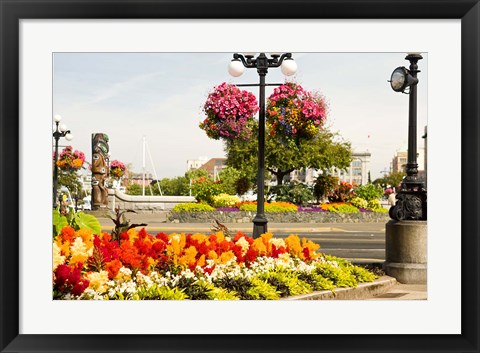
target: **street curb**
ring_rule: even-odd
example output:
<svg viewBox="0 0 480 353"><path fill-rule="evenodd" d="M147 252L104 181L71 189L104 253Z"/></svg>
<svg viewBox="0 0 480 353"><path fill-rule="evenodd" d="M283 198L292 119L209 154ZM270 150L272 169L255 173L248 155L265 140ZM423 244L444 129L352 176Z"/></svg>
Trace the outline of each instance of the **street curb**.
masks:
<svg viewBox="0 0 480 353"><path fill-rule="evenodd" d="M387 291L398 283L395 278L387 276L382 276L374 281L366 283L361 283L355 288L337 288L333 291L327 290L314 292L312 293L288 297L279 300L361 300L385 293Z"/></svg>

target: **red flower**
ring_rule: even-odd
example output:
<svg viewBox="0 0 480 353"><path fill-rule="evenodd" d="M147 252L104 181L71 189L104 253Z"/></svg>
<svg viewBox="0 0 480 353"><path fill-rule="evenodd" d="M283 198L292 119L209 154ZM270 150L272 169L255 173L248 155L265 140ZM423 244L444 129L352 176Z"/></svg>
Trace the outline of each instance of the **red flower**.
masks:
<svg viewBox="0 0 480 353"><path fill-rule="evenodd" d="M116 259L111 261L106 264L106 269L108 273L108 278L111 279L115 278L117 275L121 267L123 266L121 261L120 261Z"/></svg>

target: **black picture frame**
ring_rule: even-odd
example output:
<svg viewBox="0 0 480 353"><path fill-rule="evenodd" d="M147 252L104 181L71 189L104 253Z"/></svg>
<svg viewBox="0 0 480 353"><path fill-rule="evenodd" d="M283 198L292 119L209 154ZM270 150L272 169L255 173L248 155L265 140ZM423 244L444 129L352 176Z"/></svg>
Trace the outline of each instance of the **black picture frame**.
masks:
<svg viewBox="0 0 480 353"><path fill-rule="evenodd" d="M479 275L478 206L479 109L480 6L478 0L311 0L259 1L219 0L140 0L109 1L69 0L0 0L1 29L0 58L2 86L0 100L0 257L0 352L479 352ZM87 18L91 19L216 18L285 18L287 13L290 19L324 18L337 19L368 18L373 19L409 18L414 19L461 19L461 78L462 82L461 113L462 117L461 224L462 233L461 250L462 281L461 292L461 318L462 333L458 335L244 335L115 335L19 335L19 240L17 236L20 222L18 193L19 179L19 19L72 19ZM453 178L445 180L445 194L457 187L458 171L449 171Z"/></svg>

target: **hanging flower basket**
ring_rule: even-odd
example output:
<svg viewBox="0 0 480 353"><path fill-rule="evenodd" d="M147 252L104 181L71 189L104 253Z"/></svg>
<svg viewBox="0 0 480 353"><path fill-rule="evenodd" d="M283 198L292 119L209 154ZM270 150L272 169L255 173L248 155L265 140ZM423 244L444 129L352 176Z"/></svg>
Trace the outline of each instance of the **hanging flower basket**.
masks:
<svg viewBox="0 0 480 353"><path fill-rule="evenodd" d="M66 146L61 152L57 161L57 165L61 170L73 172L77 171L82 168L85 161L85 156L83 152L76 150L74 152L72 146Z"/></svg>
<svg viewBox="0 0 480 353"><path fill-rule="evenodd" d="M319 130L323 125L326 119L327 105L324 98L319 94L306 91L302 86L292 82L289 82L276 88L272 94L268 99L266 111L266 121L270 131L270 135L274 136L278 135L287 140L311 139L317 135Z"/></svg>
<svg viewBox="0 0 480 353"><path fill-rule="evenodd" d="M255 124L254 115L258 112L259 108L256 98L252 93L240 89L234 85L226 83L222 83L213 90L208 96L203 108L207 118L199 124L199 127L206 132L207 136L213 139L239 139L246 140L250 138Z"/></svg>
<svg viewBox="0 0 480 353"><path fill-rule="evenodd" d="M121 162L117 160L113 160L110 164L110 176L117 180L124 176L126 170L126 166Z"/></svg>

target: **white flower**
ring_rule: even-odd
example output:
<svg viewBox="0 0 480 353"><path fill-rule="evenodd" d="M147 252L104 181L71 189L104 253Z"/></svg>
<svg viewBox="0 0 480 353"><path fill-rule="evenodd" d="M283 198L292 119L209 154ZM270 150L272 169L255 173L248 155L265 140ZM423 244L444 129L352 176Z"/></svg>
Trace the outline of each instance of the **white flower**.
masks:
<svg viewBox="0 0 480 353"><path fill-rule="evenodd" d="M57 265L63 264L65 261L65 256L62 256L61 254L61 250L56 243L53 243L53 272L59 266Z"/></svg>
<svg viewBox="0 0 480 353"><path fill-rule="evenodd" d="M235 244L241 247L242 249L242 256L244 256L247 252L249 249L250 245L246 239L244 238L246 237L241 237Z"/></svg>

